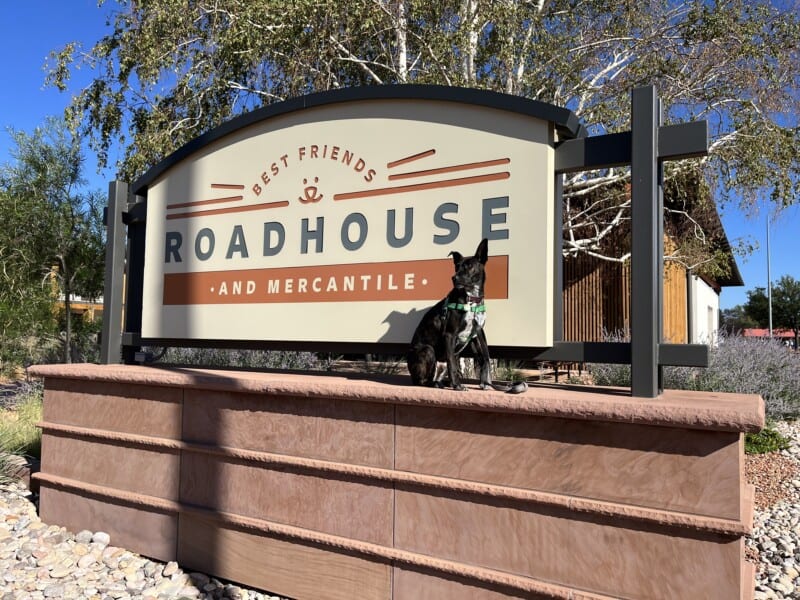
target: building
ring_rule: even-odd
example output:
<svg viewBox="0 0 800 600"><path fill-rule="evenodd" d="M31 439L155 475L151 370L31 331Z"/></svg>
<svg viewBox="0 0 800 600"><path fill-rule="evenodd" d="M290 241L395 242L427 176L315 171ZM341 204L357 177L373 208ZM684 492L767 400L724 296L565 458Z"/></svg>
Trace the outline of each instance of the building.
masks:
<svg viewBox="0 0 800 600"><path fill-rule="evenodd" d="M742 336L747 337L766 338L770 337L779 340L789 347L794 347L795 339L795 335L792 330L784 329L773 329L771 337L768 328L747 328L742 331Z"/></svg>
<svg viewBox="0 0 800 600"><path fill-rule="evenodd" d="M706 253L716 253L720 261L727 264L727 274L714 277L691 271L678 262L665 261L664 272L663 325L664 341L670 343L715 343L719 322L719 297L723 288L744 285L743 281L713 201L702 203L697 202L690 208L692 221L701 224L706 236ZM610 336L625 336L630 330L630 261L612 262L583 254L565 257L563 265L563 305L564 341L604 341ZM692 235L685 227L666 219L664 240L665 252L674 249L681 236ZM629 237L629 232L622 230L609 244L625 245ZM681 209L686 210L684 200Z"/></svg>

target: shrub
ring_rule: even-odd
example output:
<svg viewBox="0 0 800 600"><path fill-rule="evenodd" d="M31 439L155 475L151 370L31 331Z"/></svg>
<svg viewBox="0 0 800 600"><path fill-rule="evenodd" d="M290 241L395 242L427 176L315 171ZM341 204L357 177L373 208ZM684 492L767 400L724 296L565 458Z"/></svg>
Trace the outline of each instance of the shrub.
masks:
<svg viewBox="0 0 800 600"><path fill-rule="evenodd" d="M16 463L14 459L16 457L15 453L10 453L0 449L0 484L6 484L13 480L11 476L15 469ZM4 441L0 433L0 446L2 446Z"/></svg>
<svg viewBox="0 0 800 600"><path fill-rule="evenodd" d="M595 385L601 386L630 387L631 383L631 372L630 365L622 364L591 363L587 365L587 370L590 374ZM620 331L616 332L612 332L604 331L604 341L611 342L629 342L630 338L628 334Z"/></svg>
<svg viewBox="0 0 800 600"><path fill-rule="evenodd" d="M11 454L18 454L39 457L41 450L41 432L36 425L42 418L42 408L43 384L37 383L24 383L4 409L0 410L0 452L6 455Z"/></svg>
<svg viewBox="0 0 800 600"><path fill-rule="evenodd" d="M668 367L664 369L664 388L720 392L759 394L765 400L767 416L773 419L784 419L800 415L800 355L780 344L777 340L720 335L720 344L710 348L708 368ZM630 366L624 365L591 364L589 369L597 385L630 386Z"/></svg>
<svg viewBox="0 0 800 600"><path fill-rule="evenodd" d="M316 354L309 352L217 349L170 347L162 355L159 351L154 352L160 362L190 366L243 368L256 370L261 369L320 370L324 366Z"/></svg>
<svg viewBox="0 0 800 600"><path fill-rule="evenodd" d="M591 375L595 385L602 386L613 386L630 387L631 383L631 370L630 365L624 364L614 364L596 363L587 365L587 369Z"/></svg>
<svg viewBox="0 0 800 600"><path fill-rule="evenodd" d="M765 400L767 416L772 419L783 419L797 416L800 412L800 356L776 340L733 336L721 336L719 346L711 349L708 369L672 368L665 370L665 386L680 389L692 389L706 391L758 394Z"/></svg>
<svg viewBox="0 0 800 600"><path fill-rule="evenodd" d="M522 370L522 362L518 361L504 360L498 360L495 372L495 378L502 381L512 381L510 382L524 381L526 378L525 374Z"/></svg>
<svg viewBox="0 0 800 600"><path fill-rule="evenodd" d="M778 451L788 449L790 445L789 440L783 436L776 430L772 424L768 422L765 428L758 433L748 433L745 438L745 451L749 454L760 454Z"/></svg>

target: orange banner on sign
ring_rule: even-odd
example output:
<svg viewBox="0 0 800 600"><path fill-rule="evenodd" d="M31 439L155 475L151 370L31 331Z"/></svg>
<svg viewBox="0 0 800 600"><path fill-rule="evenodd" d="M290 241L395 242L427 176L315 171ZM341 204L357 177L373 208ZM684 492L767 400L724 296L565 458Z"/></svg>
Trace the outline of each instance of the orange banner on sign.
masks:
<svg viewBox="0 0 800 600"><path fill-rule="evenodd" d="M452 287L453 263L449 258L414 261L329 265L222 271L164 274L163 305L329 302L354 302L420 300L437 301L445 296ZM508 299L508 256L491 256L486 266L487 276L486 299Z"/></svg>

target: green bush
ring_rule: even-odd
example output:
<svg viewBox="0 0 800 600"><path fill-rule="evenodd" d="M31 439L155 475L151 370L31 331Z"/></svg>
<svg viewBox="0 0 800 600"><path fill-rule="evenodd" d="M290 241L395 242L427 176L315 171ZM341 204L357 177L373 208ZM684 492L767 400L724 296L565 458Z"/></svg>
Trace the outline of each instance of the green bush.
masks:
<svg viewBox="0 0 800 600"><path fill-rule="evenodd" d="M499 359L495 373L495 378L501 381L512 381L510 382L524 381L526 378L525 374L522 370L522 361L500 360Z"/></svg>
<svg viewBox="0 0 800 600"><path fill-rule="evenodd" d="M784 450L789 448L789 440L780 434L770 422L760 433L750 433L745 436L745 451L749 454L760 454Z"/></svg>
<svg viewBox="0 0 800 600"><path fill-rule="evenodd" d="M9 471L11 457L15 455L24 455L39 458L41 453L41 432L36 425L42 418L42 409L43 387L41 383L27 384L22 385L10 401L6 400L6 407L0 409L0 476L6 476Z"/></svg>

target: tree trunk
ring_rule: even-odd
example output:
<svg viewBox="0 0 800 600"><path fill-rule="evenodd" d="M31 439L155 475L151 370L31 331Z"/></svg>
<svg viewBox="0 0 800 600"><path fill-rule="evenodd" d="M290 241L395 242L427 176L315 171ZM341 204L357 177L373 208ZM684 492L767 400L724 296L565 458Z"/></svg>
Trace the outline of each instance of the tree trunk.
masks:
<svg viewBox="0 0 800 600"><path fill-rule="evenodd" d="M68 364L71 363L71 339L72 335L71 308L71 282L65 262L62 259L62 276L64 295L65 324L64 341L64 362Z"/></svg>
<svg viewBox="0 0 800 600"><path fill-rule="evenodd" d="M398 78L402 83L406 83L408 78L408 56L407 33L407 17L405 0L397 0L396 7L396 13L397 25L396 38L398 51L397 56L397 66Z"/></svg>
<svg viewBox="0 0 800 600"><path fill-rule="evenodd" d="M65 310L65 326L64 349L64 363L71 363L71 306L70 295L65 292L64 308Z"/></svg>
<svg viewBox="0 0 800 600"><path fill-rule="evenodd" d="M466 85L474 85L476 79L475 64L475 60L477 52L479 32L478 29L478 23L477 0L466 0L462 6L463 15L463 21L467 29L467 47L465 50L463 60L463 78Z"/></svg>

